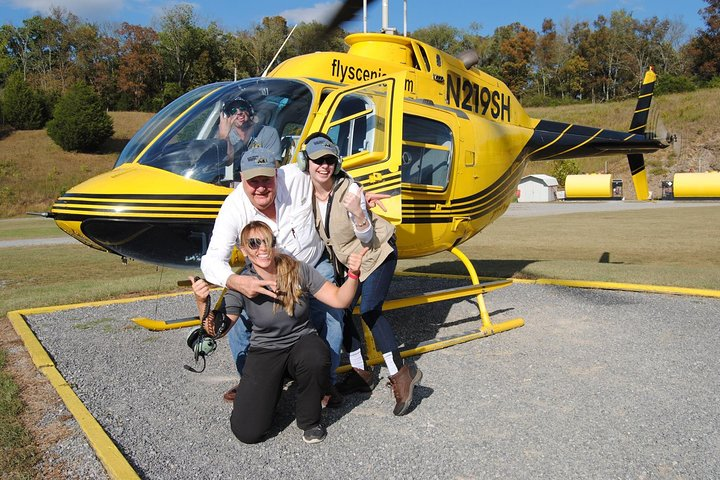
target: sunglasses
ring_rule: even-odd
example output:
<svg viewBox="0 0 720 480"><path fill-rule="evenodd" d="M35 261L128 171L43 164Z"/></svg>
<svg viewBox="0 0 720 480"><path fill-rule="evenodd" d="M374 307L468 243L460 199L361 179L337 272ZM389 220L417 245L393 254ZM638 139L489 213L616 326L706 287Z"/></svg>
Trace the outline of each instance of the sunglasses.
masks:
<svg viewBox="0 0 720 480"><path fill-rule="evenodd" d="M322 164L331 165L335 165L337 162L337 157L330 155L326 155L317 159L310 159L314 164L319 165L324 165Z"/></svg>
<svg viewBox="0 0 720 480"><path fill-rule="evenodd" d="M265 245L267 249L272 247L272 241L270 246L268 243L266 239L260 238L249 238L246 243L247 247L251 249L252 250L257 250L262 246L260 245Z"/></svg>
<svg viewBox="0 0 720 480"><path fill-rule="evenodd" d="M245 109L237 107L232 107L228 109L225 112L227 116L233 116L239 113L245 113L249 115L249 112Z"/></svg>

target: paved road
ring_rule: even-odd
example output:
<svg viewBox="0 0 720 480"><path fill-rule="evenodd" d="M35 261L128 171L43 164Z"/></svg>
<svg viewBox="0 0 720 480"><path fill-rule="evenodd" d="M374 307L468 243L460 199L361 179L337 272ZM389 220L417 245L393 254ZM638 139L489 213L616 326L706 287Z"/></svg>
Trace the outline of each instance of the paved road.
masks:
<svg viewBox="0 0 720 480"><path fill-rule="evenodd" d="M561 202L541 203L512 203L504 216L517 217L552 215L571 213L578 213L608 211L620 211L644 209L673 208L683 208L716 206L720 206L720 201L655 201L651 202L629 201L565 201Z"/></svg>
<svg viewBox="0 0 720 480"><path fill-rule="evenodd" d="M208 478L501 478L505 479L550 478L596 479L619 478L720 478L720 358L719 300L714 299L517 284L485 296L494 323L523 316L525 327L416 358L425 375L412 410L406 417L393 417L391 393L381 385L371 394L349 397L341 409L324 412L329 434L324 444L306 446L293 420L294 397L292 389L281 398L277 422L267 442L249 447L238 443L228 429L229 406L221 401L221 394L234 380L226 344L209 359L206 372L196 376L181 367L192 358L185 344L186 331L149 332L133 325L129 318L140 315L177 319L193 312L189 296L88 308L32 316L29 321L69 382L145 479ZM464 300L389 312L399 338L409 345L478 327L474 302ZM405 296L429 288L448 288L456 281L402 277L393 281L393 294Z"/></svg>

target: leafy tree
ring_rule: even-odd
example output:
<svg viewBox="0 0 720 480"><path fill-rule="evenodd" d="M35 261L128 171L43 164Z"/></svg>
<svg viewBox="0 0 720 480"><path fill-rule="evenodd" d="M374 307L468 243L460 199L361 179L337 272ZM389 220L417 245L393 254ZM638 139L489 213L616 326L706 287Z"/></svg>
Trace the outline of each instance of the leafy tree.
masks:
<svg viewBox="0 0 720 480"><path fill-rule="evenodd" d="M720 0L705 0L708 6L699 11L705 22L706 28L698 33L698 36L693 39L690 45L689 53L693 60L693 64L694 70L701 79L708 80L715 76L720 75Z"/></svg>
<svg viewBox="0 0 720 480"><path fill-rule="evenodd" d="M22 73L22 79L27 81L27 76L30 68L31 58L31 47L35 35L31 28L27 25L30 19L25 19L22 27L18 27L8 24L2 26L2 34L5 45L4 49L8 56Z"/></svg>
<svg viewBox="0 0 720 480"><path fill-rule="evenodd" d="M118 88L130 98L132 108L138 109L152 97L158 89L162 65L162 59L157 48L158 36L154 29L123 23L117 32L120 37L120 50L118 72Z"/></svg>
<svg viewBox="0 0 720 480"><path fill-rule="evenodd" d="M110 30L91 24L82 24L75 33L75 43L77 47L75 54L76 72L75 77L81 82L90 85L100 96L105 106L109 108L114 106L118 96L118 69L120 50L120 43L116 31Z"/></svg>
<svg viewBox="0 0 720 480"><path fill-rule="evenodd" d="M226 44L228 37L218 26L215 22L211 22L207 28L197 30L198 40L201 44L202 48L200 53L189 72L187 84L187 88L193 88L218 81L232 78L231 70L227 66L223 58L224 53L227 51Z"/></svg>
<svg viewBox="0 0 720 480"><path fill-rule="evenodd" d="M113 125L111 117L107 113L98 95L88 86L78 82L60 99L54 110L54 117L48 124L48 135L62 148L67 151L78 151L89 152L96 151L113 133Z"/></svg>
<svg viewBox="0 0 720 480"><path fill-rule="evenodd" d="M197 17L191 4L183 3L174 6L166 10L160 21L159 39L160 43L160 50L164 60L165 67L168 77L179 84L184 91L189 87L188 77L203 50L203 37L202 30L199 26Z"/></svg>
<svg viewBox="0 0 720 480"><path fill-rule="evenodd" d="M5 80L14 70L14 63L13 58L8 54L10 40L9 31L4 24L0 29L0 84L4 84Z"/></svg>
<svg viewBox="0 0 720 480"><path fill-rule="evenodd" d="M295 30L287 45L289 57L307 54L319 51L324 51L345 52L348 48L344 41L346 33L343 29L336 29L329 33L329 35L323 36L326 27L322 24L318 22L311 22L309 23L300 23Z"/></svg>
<svg viewBox="0 0 720 480"><path fill-rule="evenodd" d="M693 91L697 88L691 78L687 76L666 74L660 77L654 91L655 95Z"/></svg>
<svg viewBox="0 0 720 480"><path fill-rule="evenodd" d="M536 42L537 33L519 23L515 23L496 29L495 35L498 39L499 51L499 62L501 70L501 78L516 95L521 96L525 93L530 81L532 60Z"/></svg>
<svg viewBox="0 0 720 480"><path fill-rule="evenodd" d="M446 23L440 24L432 24L426 27L415 30L412 34L412 36L438 49L446 52L452 54L458 53L462 50L461 45L463 33L461 30Z"/></svg>
<svg viewBox="0 0 720 480"><path fill-rule="evenodd" d="M245 43L246 32L238 32L234 34L228 33L224 34L224 39L221 44L223 49L223 68L228 72L229 78L234 80L251 76L248 69L251 62Z"/></svg>
<svg viewBox="0 0 720 480"><path fill-rule="evenodd" d="M267 67L289 33L286 20L280 16L265 17L260 25L255 26L252 33L247 32L241 38L243 47L247 53L250 60L249 70L250 76L260 76ZM280 62L289 57L287 52L282 52L276 62Z"/></svg>
<svg viewBox="0 0 720 480"><path fill-rule="evenodd" d="M545 96L549 94L550 88L550 84L557 74L561 52L558 35L553 20L546 17L543 22L542 27L542 33L537 42L535 54L537 65L537 75L539 82L539 93Z"/></svg>
<svg viewBox="0 0 720 480"><path fill-rule="evenodd" d="M569 175L575 175L580 173L580 169L578 163L574 160L557 160L553 162L552 172L551 175L556 178L561 186L565 186L566 177Z"/></svg>
<svg viewBox="0 0 720 480"><path fill-rule="evenodd" d="M22 77L22 73L18 71L12 74L8 79L4 91L3 111L6 122L15 128L21 130L29 130L42 128L47 120L47 116L45 106L39 94L28 86Z"/></svg>

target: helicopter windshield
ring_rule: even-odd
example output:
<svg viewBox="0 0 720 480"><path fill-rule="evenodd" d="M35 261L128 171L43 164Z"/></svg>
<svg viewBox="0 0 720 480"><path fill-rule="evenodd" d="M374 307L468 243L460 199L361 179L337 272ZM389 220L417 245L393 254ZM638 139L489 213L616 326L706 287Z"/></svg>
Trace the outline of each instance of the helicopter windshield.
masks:
<svg viewBox="0 0 720 480"><path fill-rule="evenodd" d="M217 84L217 83L197 88L183 95L172 102L155 115L138 131L124 148L114 166L116 168L125 163L130 163L134 161L140 152L165 128L182 113L186 111L191 105L211 91L221 87L226 84Z"/></svg>
<svg viewBox="0 0 720 480"><path fill-rule="evenodd" d="M307 85L299 81L283 79L254 78L226 84L216 84L198 88L181 97L163 109L136 135L123 152L116 166L138 157L137 163L162 169L189 178L209 183L227 185L239 179L239 164L242 153L249 147L260 146L276 151L281 162L287 162L292 156L296 142L308 118L312 101L312 91ZM241 116L246 124L238 121Z"/></svg>

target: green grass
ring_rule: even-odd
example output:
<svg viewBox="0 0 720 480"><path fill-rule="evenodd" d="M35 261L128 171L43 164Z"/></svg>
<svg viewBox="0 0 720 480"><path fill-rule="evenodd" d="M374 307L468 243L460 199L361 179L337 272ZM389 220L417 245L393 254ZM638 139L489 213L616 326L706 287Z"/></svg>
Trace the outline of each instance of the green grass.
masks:
<svg viewBox="0 0 720 480"><path fill-rule="evenodd" d="M33 444L32 439L19 419L24 407L19 395L19 389L6 370L6 353L0 349L0 470L3 479L31 479L36 477L33 467L39 459L37 449Z"/></svg>
<svg viewBox="0 0 720 480"><path fill-rule="evenodd" d="M52 220L40 217L21 217L19 218L10 219L0 222L0 240L16 240L37 238L66 237L66 234L56 226Z"/></svg>
<svg viewBox="0 0 720 480"><path fill-rule="evenodd" d="M9 311L37 307L68 304L110 299L131 295L144 295L174 291L178 290L177 282L198 271L169 269L132 261L123 266L118 256L93 250L78 243L67 245L8 248L1 249L3 260L0 266L0 284L4 293L0 299L0 314L4 315Z"/></svg>
<svg viewBox="0 0 720 480"><path fill-rule="evenodd" d="M720 290L720 259L717 240L720 236L720 206L645 209L613 212L579 213L537 217L502 217L460 248L472 261L479 275L522 278L546 278L634 283ZM467 274L463 266L449 252L421 259L403 260L399 264L403 270L443 273Z"/></svg>

